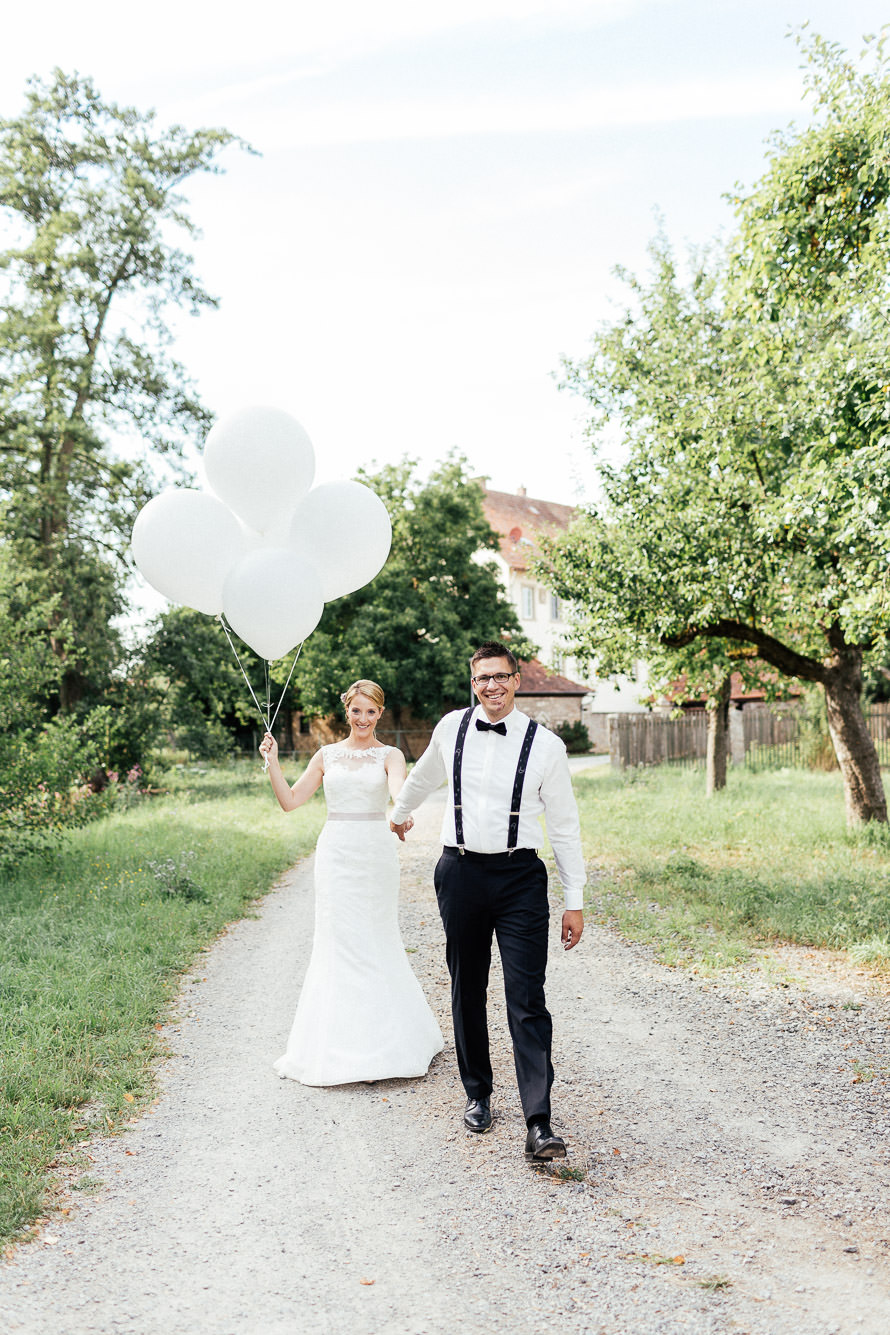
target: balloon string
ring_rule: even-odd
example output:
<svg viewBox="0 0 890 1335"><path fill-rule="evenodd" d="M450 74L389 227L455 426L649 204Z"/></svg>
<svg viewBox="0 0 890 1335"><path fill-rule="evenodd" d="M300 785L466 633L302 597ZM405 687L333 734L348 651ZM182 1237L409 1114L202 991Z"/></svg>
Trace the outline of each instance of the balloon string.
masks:
<svg viewBox="0 0 890 1335"><path fill-rule="evenodd" d="M291 668L274 714L272 716L268 731L271 732L284 699L294 671L296 664L301 652L303 641L297 648Z"/></svg>
<svg viewBox="0 0 890 1335"><path fill-rule="evenodd" d="M284 699L302 648L302 642L298 647L286 682L274 714L269 721L268 713L271 708L271 703L269 699L270 688L269 681L269 665L268 660L264 660L267 686L267 712L264 713L239 656L223 616L219 614L218 619L223 629L237 663L241 671L266 730L270 734ZM264 774L268 768L268 758L266 758L263 770Z"/></svg>
<svg viewBox="0 0 890 1335"><path fill-rule="evenodd" d="M221 614L218 618L247 685L262 721L268 730L268 722L251 684L231 637L229 630Z"/></svg>

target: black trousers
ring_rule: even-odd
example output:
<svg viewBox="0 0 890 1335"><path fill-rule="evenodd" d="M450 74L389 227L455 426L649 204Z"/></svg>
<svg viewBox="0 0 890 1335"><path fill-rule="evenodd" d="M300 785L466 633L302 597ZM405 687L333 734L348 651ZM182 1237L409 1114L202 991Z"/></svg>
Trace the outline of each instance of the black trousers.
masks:
<svg viewBox="0 0 890 1335"><path fill-rule="evenodd" d="M545 1003L544 989L547 957L549 915L546 868L533 850L519 848L512 854L463 854L446 846L438 862L434 881L446 939L446 956L452 984L452 1007L457 1057L462 1082L469 1098L487 1098L492 1092L492 1077L487 1020L487 993L493 935L497 938L503 969L509 1026L513 1045L517 1081L525 1119L550 1118L552 1020Z"/></svg>

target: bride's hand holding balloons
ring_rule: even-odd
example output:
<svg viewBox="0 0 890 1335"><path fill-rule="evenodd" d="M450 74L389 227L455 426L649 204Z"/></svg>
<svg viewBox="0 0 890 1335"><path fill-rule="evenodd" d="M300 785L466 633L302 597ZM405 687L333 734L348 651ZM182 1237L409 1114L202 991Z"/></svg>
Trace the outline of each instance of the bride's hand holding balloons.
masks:
<svg viewBox="0 0 890 1335"><path fill-rule="evenodd" d="M264 737L258 748L267 765L278 759L278 746L273 736L267 732Z"/></svg>

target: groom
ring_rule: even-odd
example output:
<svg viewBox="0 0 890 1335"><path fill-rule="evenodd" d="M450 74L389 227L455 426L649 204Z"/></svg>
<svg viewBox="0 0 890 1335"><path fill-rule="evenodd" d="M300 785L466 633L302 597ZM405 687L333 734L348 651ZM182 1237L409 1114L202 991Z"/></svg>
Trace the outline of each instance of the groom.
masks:
<svg viewBox="0 0 890 1335"><path fill-rule="evenodd" d="M526 1156L538 1160L566 1157L566 1143L551 1130L550 1114L552 1024L544 993L548 937L547 872L535 849L542 837L538 818L543 812L565 898L561 938L566 951L578 944L583 930L582 902L585 877L578 817L563 743L556 735L513 707L520 680L516 658L505 644L488 641L471 657L471 682L478 706L447 714L435 728L428 747L401 790L392 813L391 828L404 841L409 814L446 780L450 797L442 827L444 847L435 872L435 887L445 932L458 1065L468 1100L463 1122L470 1131L482 1133L490 1129L492 1080L486 1007L492 936L496 935L503 967L506 1001L519 1091L527 1127Z"/></svg>

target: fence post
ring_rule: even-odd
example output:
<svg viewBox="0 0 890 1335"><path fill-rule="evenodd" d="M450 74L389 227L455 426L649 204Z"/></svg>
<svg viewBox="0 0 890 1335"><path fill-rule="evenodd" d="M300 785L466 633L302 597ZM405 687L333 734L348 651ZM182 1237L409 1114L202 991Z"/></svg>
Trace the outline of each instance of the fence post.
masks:
<svg viewBox="0 0 890 1335"><path fill-rule="evenodd" d="M608 716L608 739L610 763L610 768L622 769L622 752L620 732L620 715L612 714Z"/></svg>
<svg viewBox="0 0 890 1335"><path fill-rule="evenodd" d="M733 765L743 766L745 761L745 739L743 710L733 706L730 711L729 723L730 745L730 758Z"/></svg>

